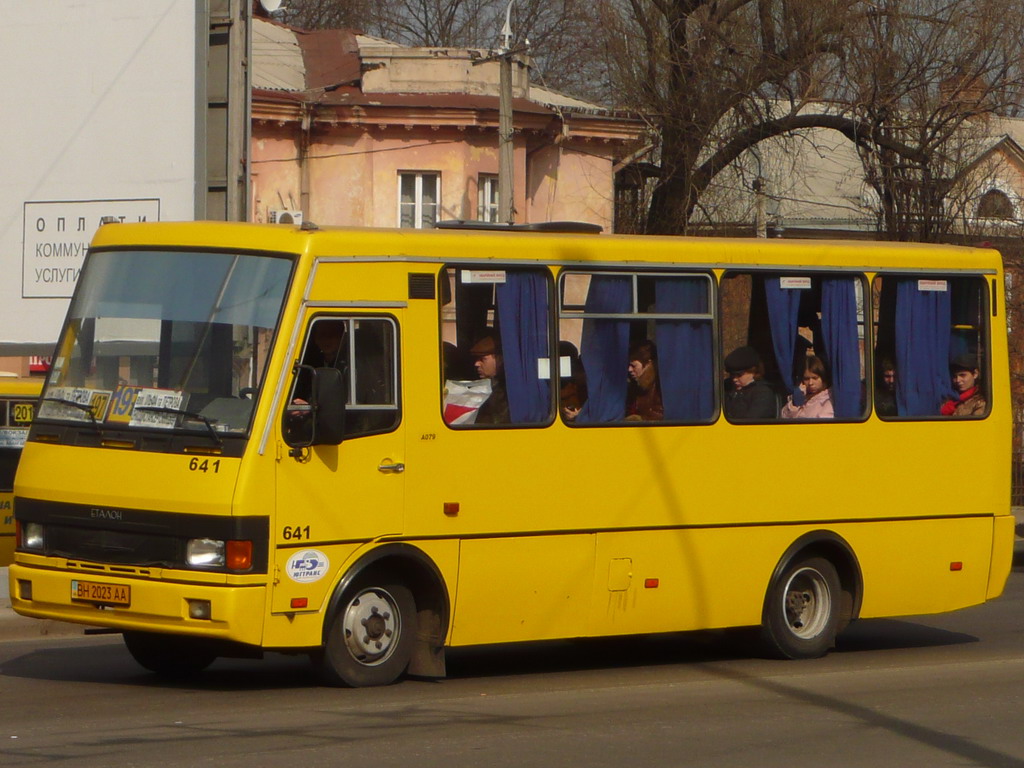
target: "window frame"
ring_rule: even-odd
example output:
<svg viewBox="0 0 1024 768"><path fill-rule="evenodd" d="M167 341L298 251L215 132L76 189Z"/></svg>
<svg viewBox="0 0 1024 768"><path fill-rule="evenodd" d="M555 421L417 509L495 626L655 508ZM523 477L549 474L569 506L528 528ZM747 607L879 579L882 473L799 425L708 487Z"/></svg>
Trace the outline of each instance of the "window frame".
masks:
<svg viewBox="0 0 1024 768"><path fill-rule="evenodd" d="M346 373L346 387L347 397L345 405L346 425L350 414L372 412L394 412L394 419L391 426L351 433L346 429L344 436L345 440L393 432L401 425L403 417L401 386L400 324L395 316L388 314L360 313L331 313L316 313L309 319L297 359L299 364L305 359L313 342L313 329L318 322L344 322L346 326L345 339L347 358L351 362ZM387 322L391 329L391 379L390 384L393 402L389 404L356 403L357 377L355 323L361 321ZM285 410L294 401L300 377L297 372L293 377L285 404Z"/></svg>
<svg viewBox="0 0 1024 768"><path fill-rule="evenodd" d="M424 229L432 227L440 219L441 207L441 170L423 170L421 171L398 171L397 198L397 227L401 229ZM434 181L435 207L434 216L429 227L424 224L423 217L424 202L423 198L424 182L427 177L433 177ZM412 207L413 217L413 223L411 227L403 225L403 208L410 204L403 201L403 187L405 178L412 178L414 182Z"/></svg>
<svg viewBox="0 0 1024 768"><path fill-rule="evenodd" d="M993 315L991 275L979 272L943 272L939 270L910 271L894 269L876 271L871 275L869 286L872 292L871 313L871 352L868 362L870 366L870 379L866 382L870 387L870 406L869 413L884 422L976 421L986 420L993 412L992 367L992 351ZM979 286L979 315L984 325L977 330L982 338L976 353L979 358L979 373L981 377L981 392L985 399L985 411L982 415L947 416L940 413L920 415L885 415L877 413L875 401L875 390L876 378L880 372L876 368L877 349L881 319L881 300L876 313L873 297L876 282L880 280L912 279L925 280L972 280ZM956 327L951 316L951 330Z"/></svg>
<svg viewBox="0 0 1024 768"><path fill-rule="evenodd" d="M499 178L497 174L485 173L479 173L477 183L478 198L477 211L477 220L494 223L499 221L499 211L498 188Z"/></svg>
<svg viewBox="0 0 1024 768"><path fill-rule="evenodd" d="M542 429L550 427L556 420L556 410L558 402L557 382L558 348L557 330L553 308L557 300L555 284L550 265L539 263L448 263L442 265L438 275L440 297L449 297L448 301L441 300L437 301L438 315L440 418L445 427L454 431L478 431L520 429ZM458 349L457 329L458 325L458 309L454 287L458 285L458 276L459 271L502 272L531 272L543 275L548 308L547 317L548 374L546 379L548 392L548 412L544 421L532 422L513 422L496 424L476 423L457 423L444 418L447 402L447 381L462 381L446 378L444 349L446 323L451 323L456 329L456 348ZM497 310L496 294L486 313L484 329L493 329ZM459 351L468 358L468 348ZM447 312L451 312L451 317L446 318Z"/></svg>
<svg viewBox="0 0 1024 768"><path fill-rule="evenodd" d="M753 267L729 267L722 271L719 280L719 293L723 283L733 275L740 276L769 278L774 277L811 278L811 290L820 291L820 281L816 287L814 281L824 278L846 278L854 280L860 285L860 303L856 314L860 346L859 363L864 376L860 384L865 385L872 381L873 371L869 353L868 344L874 349L875 318L869 310L868 300L873 284L868 273L854 269L813 267L799 268L788 266ZM786 404L788 396L769 381L779 400L778 414L772 419L730 419L725 412L724 401L721 413L724 420L731 425L740 426L785 423L797 424L862 423L868 420L874 411L873 392L862 397L862 411L855 417L805 418L782 418L780 409ZM720 335L718 341L719 351L718 362L723 383L723 398L727 390L728 380L724 366L724 360L731 350L726 349L724 337ZM721 325L724 331L726 310L723 302L719 310ZM754 298L752 293L747 311L748 326ZM784 375L782 370L777 370L780 377ZM771 338L770 325L767 338ZM749 336L746 344L751 345ZM774 360L774 346L772 352Z"/></svg>
<svg viewBox="0 0 1024 768"><path fill-rule="evenodd" d="M621 427L702 426L715 424L721 409L721 392L717 384L720 366L718 347L720 313L717 283L713 270L696 267L676 270L655 266L647 268L590 268L574 266L562 269L558 274L556 283L557 299L556 333L559 343L562 339L561 326L565 320L583 322L589 319L624 320L632 325L636 323L655 323L659 321L689 321L710 323L711 407L706 419L690 420L628 420L624 417L619 420L585 423L565 419L560 399L558 403L559 416L563 424L572 428L617 428ZM585 307L578 305L579 313L566 314L565 280L573 275L627 277L631 279L631 311L627 313L586 312ZM700 279L706 284L707 313L643 312L640 307L640 280L654 280L659 278ZM556 371L559 393L561 389L561 366ZM582 354L581 345L577 345L578 351ZM664 388L661 396L664 403ZM627 373L624 366L623 377ZM647 341L656 341L648 337Z"/></svg>

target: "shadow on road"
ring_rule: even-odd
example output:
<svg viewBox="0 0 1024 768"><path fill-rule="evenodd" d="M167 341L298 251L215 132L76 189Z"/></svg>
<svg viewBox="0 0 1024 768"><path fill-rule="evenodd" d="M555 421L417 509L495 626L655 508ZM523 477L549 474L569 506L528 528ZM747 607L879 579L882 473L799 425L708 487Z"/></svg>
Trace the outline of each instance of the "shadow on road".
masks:
<svg viewBox="0 0 1024 768"><path fill-rule="evenodd" d="M307 657L267 654L266 659L219 659L210 668L195 676L178 680L166 680L145 671L131 658L122 643L112 641L104 644L77 644L31 651L0 663L0 678L5 677L114 685L162 687L181 689L237 691L299 689L314 687L317 683Z"/></svg>
<svg viewBox="0 0 1024 768"><path fill-rule="evenodd" d="M700 665L723 661L764 658L754 629L511 644L448 650L448 678L457 679L518 676L587 670L620 669L688 664ZM119 641L96 643L78 641L51 648L36 649L0 663L0 676L116 685L149 686L206 690L275 690L314 687L318 684L306 657L269 654L263 659L220 659L209 669L193 677L168 681L141 670ZM841 653L950 646L978 642L974 636L905 621L877 619L853 623L839 639L837 651Z"/></svg>

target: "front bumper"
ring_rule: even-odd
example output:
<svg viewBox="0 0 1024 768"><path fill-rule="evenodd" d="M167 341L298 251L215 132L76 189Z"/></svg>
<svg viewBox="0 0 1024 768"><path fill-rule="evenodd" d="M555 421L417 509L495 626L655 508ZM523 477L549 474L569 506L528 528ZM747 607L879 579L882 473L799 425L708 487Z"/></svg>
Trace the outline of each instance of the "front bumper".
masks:
<svg viewBox="0 0 1024 768"><path fill-rule="evenodd" d="M11 604L15 612L26 617L57 620L115 629L170 633L235 642L256 646L261 646L267 591L265 585L196 584L170 580L176 572L162 572L158 578L135 578L113 575L107 571L93 573L32 566L16 563L9 570ZM102 606L70 599L73 580L93 581L118 587L131 587L131 602L129 606ZM192 619L189 614L189 601L210 601L209 619Z"/></svg>

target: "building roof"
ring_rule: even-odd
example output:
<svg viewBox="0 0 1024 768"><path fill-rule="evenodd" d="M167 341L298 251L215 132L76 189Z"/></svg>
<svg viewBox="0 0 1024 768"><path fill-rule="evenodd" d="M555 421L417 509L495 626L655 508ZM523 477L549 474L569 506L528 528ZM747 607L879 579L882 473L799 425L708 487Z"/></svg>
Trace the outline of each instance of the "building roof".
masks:
<svg viewBox="0 0 1024 768"><path fill-rule="evenodd" d="M260 97L271 100L313 102L323 105L370 105L443 108L498 109L497 77L476 66L487 60L490 52L480 49L414 48L344 29L307 31L291 28L267 19L253 18L252 88ZM518 113L550 114L554 112L603 117L628 118L632 116L546 88L528 82L528 60L517 59L516 90L512 108ZM388 77L364 76L389 66L396 71ZM428 77L424 68L432 63L439 76Z"/></svg>

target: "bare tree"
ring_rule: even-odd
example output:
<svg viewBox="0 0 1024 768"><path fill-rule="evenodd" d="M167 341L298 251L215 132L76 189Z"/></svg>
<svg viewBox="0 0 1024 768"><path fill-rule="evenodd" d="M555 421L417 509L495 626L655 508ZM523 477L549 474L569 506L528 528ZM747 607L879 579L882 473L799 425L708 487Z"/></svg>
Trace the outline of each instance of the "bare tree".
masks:
<svg viewBox="0 0 1024 768"><path fill-rule="evenodd" d="M972 145L964 130L980 116L1008 109L1021 90L1018 69L1021 9L1013 0L880 0L876 2L834 2L830 0L603 0L603 19L611 40L615 90L633 95L632 107L650 116L656 126L661 164L647 221L648 232L687 232L714 177L761 141L812 127L839 131L858 146L882 203L885 227L893 236L939 238L949 217L943 215L943 201L956 182L955 170L968 164Z"/></svg>
<svg viewBox="0 0 1024 768"><path fill-rule="evenodd" d="M609 30L616 90L634 96L630 106L650 116L658 128L661 171L651 201L646 230L657 233L686 232L699 200L713 178L746 150L769 137L830 121L840 124L840 115L811 116L800 111L809 97L816 95L820 79L837 65L846 34L861 10L859 3L834 0L607 0L602 4L604 25Z"/></svg>
<svg viewBox="0 0 1024 768"><path fill-rule="evenodd" d="M988 117L1007 113L1016 105L1022 82L1020 43L1024 29L1024 15L1017 0L878 0L849 39L837 96L853 119L869 126L872 133L890 138L913 151L896 152L878 144L863 143L858 147L867 181L878 195L881 230L887 237L900 240L935 241L947 238L964 218L964 207L975 197L973 187L978 181L975 163L990 134Z"/></svg>

